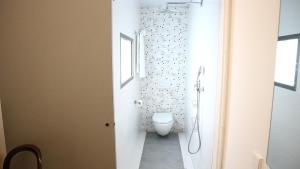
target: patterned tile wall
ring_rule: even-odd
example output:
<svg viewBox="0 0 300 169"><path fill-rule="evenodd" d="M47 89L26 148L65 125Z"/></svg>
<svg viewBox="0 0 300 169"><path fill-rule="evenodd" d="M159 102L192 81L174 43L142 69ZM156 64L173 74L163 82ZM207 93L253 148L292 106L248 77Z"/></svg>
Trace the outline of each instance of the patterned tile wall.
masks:
<svg viewBox="0 0 300 169"><path fill-rule="evenodd" d="M145 42L145 65L146 77L141 80L141 97L144 103L140 110L143 115L143 128L147 131L154 131L152 123L152 116L154 112L169 112L173 113L175 120L175 124L172 130L174 132L178 132L183 131L184 125L186 78L186 66L188 54L187 38L188 36L188 7L171 7L169 11L165 11L161 8L151 8L145 7L141 9L141 28L146 31Z"/></svg>

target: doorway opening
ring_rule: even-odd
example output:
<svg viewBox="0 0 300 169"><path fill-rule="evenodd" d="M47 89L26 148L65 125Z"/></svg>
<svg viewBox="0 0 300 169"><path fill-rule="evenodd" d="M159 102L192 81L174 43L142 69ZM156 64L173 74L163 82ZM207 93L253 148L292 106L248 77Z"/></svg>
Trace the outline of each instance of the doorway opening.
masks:
<svg viewBox="0 0 300 169"><path fill-rule="evenodd" d="M178 0L174 1L166 0L155 1L151 0L116 0L112 2L113 26L113 71L116 147L117 169L124 169L197 169L201 168L206 169L212 168L218 127L218 112L221 63L220 49L221 15L221 0L198 0L190 1Z"/></svg>

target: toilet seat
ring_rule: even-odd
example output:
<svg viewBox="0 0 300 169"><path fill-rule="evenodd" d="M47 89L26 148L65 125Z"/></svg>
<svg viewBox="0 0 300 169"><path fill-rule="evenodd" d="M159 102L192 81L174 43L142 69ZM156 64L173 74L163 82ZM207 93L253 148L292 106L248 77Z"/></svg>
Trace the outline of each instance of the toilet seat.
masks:
<svg viewBox="0 0 300 169"><path fill-rule="evenodd" d="M161 124L172 123L173 121L173 115L170 113L154 113L153 117L152 118L153 122Z"/></svg>

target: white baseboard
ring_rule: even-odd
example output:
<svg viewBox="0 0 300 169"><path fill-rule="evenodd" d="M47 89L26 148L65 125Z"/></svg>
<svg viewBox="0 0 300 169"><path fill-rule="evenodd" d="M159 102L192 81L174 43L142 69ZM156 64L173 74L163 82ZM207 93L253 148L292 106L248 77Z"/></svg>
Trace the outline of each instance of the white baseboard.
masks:
<svg viewBox="0 0 300 169"><path fill-rule="evenodd" d="M183 160L184 164L184 168L187 169L194 169L191 157L188 153L188 143L186 139L185 133L178 133L180 144Z"/></svg>

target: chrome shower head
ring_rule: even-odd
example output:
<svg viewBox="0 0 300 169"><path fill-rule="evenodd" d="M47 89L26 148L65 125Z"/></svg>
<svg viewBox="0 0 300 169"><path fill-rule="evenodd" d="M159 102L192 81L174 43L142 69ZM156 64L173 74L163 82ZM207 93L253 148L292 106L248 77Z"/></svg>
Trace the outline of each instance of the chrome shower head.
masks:
<svg viewBox="0 0 300 169"><path fill-rule="evenodd" d="M167 4L167 6L170 5L185 5L196 4L200 4L200 6L204 6L203 5L204 0L199 1L195 1L191 0L190 1L178 2L167 2L166 6Z"/></svg>

